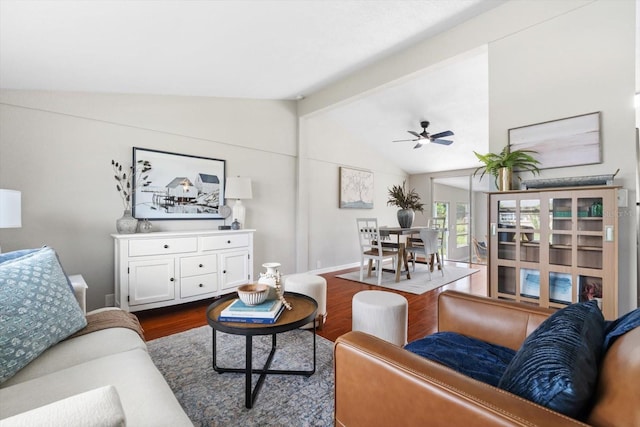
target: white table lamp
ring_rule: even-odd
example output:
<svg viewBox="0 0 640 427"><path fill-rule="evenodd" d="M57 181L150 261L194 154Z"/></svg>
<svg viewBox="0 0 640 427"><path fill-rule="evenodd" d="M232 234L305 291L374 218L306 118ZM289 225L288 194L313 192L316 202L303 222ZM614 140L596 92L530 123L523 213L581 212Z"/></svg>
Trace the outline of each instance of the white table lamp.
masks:
<svg viewBox="0 0 640 427"><path fill-rule="evenodd" d="M251 179L247 177L237 177L228 177L226 181L225 198L236 199L235 205L233 206L232 215L234 221L236 220L240 223L241 227L245 226L245 220L246 208L242 203L241 199L252 199L252 192Z"/></svg>
<svg viewBox="0 0 640 427"><path fill-rule="evenodd" d="M20 191L5 189L0 189L0 228L21 228L21 193ZM0 247L0 253L2 252Z"/></svg>

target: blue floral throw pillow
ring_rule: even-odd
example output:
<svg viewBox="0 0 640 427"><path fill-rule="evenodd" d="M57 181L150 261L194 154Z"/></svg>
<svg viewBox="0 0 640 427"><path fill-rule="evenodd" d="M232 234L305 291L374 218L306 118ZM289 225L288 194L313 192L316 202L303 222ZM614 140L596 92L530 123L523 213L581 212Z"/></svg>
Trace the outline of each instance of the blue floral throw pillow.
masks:
<svg viewBox="0 0 640 427"><path fill-rule="evenodd" d="M86 326L86 319L67 283L67 279L58 261L55 251L50 248L44 248L18 258L0 263L0 343L0 383L7 380L48 348Z"/></svg>
<svg viewBox="0 0 640 427"><path fill-rule="evenodd" d="M527 338L506 369L498 386L503 389L546 407L574 418L580 418L596 387L600 359L604 336L604 318L595 301L573 304L553 314L546 320Z"/></svg>

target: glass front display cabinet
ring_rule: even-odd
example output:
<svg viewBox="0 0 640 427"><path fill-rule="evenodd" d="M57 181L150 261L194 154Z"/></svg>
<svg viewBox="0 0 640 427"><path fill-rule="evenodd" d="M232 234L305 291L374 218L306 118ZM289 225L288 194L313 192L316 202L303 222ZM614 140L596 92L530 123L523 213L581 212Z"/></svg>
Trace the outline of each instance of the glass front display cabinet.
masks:
<svg viewBox="0 0 640 427"><path fill-rule="evenodd" d="M602 187L589 187L499 192L489 194L489 293L492 297L525 302L545 307L561 308L574 302L596 299L606 319L617 319L617 244L617 187L610 186Z"/></svg>

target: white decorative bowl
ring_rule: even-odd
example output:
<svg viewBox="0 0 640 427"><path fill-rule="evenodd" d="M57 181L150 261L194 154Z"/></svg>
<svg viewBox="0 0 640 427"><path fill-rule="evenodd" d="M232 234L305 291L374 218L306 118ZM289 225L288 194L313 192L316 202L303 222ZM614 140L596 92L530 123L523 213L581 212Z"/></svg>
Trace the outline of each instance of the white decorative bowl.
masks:
<svg viewBox="0 0 640 427"><path fill-rule="evenodd" d="M269 292L269 286L261 284L248 284L239 286L237 292L240 299L244 304L252 306L253 305L257 305L265 301Z"/></svg>

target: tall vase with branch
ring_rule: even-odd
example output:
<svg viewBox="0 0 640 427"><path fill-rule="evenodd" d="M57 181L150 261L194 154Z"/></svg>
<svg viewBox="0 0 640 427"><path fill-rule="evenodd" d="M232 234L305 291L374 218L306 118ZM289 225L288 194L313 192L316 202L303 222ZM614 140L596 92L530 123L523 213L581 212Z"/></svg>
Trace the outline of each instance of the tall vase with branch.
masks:
<svg viewBox="0 0 640 427"><path fill-rule="evenodd" d="M512 174L514 169L521 171L529 171L534 175L539 174L539 170L538 165L541 163L531 155L538 152L531 150L517 150L511 151L509 144L503 148L499 154L489 153L483 155L473 151L478 160L484 164L474 171L474 177L479 172L481 172L480 180L487 173L494 176L496 187L501 191L507 191L511 189L512 181Z"/></svg>
<svg viewBox="0 0 640 427"><path fill-rule="evenodd" d="M400 208L397 213L398 221L401 228L410 228L415 217L415 211L424 212L424 204L421 203L419 194L413 189L407 191L405 185L405 181L403 181L402 186L398 185L395 185L388 189L389 198L386 205L396 206Z"/></svg>
<svg viewBox="0 0 640 427"><path fill-rule="evenodd" d="M123 216L116 221L116 228L119 233L126 234L135 233L137 228L138 220L132 216L132 196L136 189L142 187L146 187L151 184L148 173L152 168L151 163L145 160L138 160L134 166L126 167L119 162L112 160L111 162L114 173L114 179L117 181L116 188L122 200L124 211Z"/></svg>

